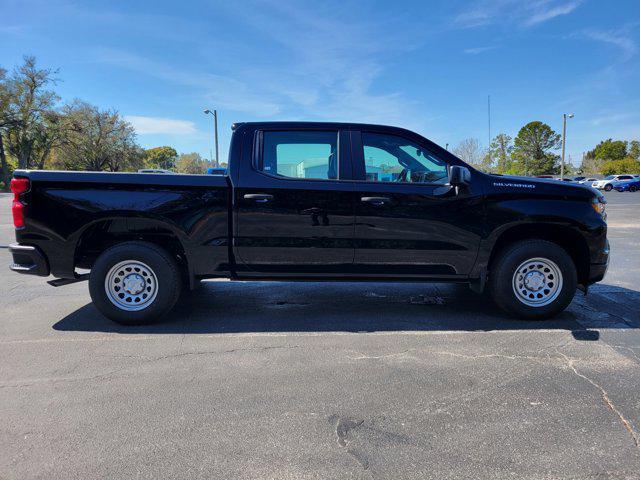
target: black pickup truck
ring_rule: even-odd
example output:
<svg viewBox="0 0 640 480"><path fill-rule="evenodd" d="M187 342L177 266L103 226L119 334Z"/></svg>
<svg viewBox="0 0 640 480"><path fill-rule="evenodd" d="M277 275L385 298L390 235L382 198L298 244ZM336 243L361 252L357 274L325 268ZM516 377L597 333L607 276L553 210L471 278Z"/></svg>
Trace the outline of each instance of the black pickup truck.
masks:
<svg viewBox="0 0 640 480"><path fill-rule="evenodd" d="M421 136L401 128L363 124L272 122L234 124L227 175L185 175L35 171L16 171L12 182L14 219L17 243L10 246L14 272L57 277L49 283L60 285L88 278L92 301L104 315L127 325L153 321L172 309L184 288L194 288L202 278L225 277L235 280L384 281L467 282L475 292L488 291L499 306L515 317L534 319L550 318L567 307L579 286L583 289L605 277L609 254L604 197L592 188L549 180L489 175L473 169L449 152Z"/></svg>

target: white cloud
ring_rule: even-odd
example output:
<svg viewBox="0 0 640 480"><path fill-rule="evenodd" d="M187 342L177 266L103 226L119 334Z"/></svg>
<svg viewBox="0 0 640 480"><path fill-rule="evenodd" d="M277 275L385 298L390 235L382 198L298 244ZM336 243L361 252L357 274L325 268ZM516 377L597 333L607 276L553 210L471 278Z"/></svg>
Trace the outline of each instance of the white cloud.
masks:
<svg viewBox="0 0 640 480"><path fill-rule="evenodd" d="M605 31L597 30L587 30L583 32L590 39L607 43L617 46L622 50L623 54L622 60L625 61L635 56L638 50L638 46L629 33L627 27L616 30Z"/></svg>
<svg viewBox="0 0 640 480"><path fill-rule="evenodd" d="M18 36L23 34L24 33L26 29L24 26L18 25L4 25L0 26L0 33L8 35Z"/></svg>
<svg viewBox="0 0 640 480"><path fill-rule="evenodd" d="M271 99L256 92L243 81L227 76L199 71L186 71L175 66L161 63L142 56L111 49L102 49L94 53L99 61L122 67L176 84L198 89L206 102L221 108L263 116L274 115L280 111L280 105Z"/></svg>
<svg viewBox="0 0 640 480"><path fill-rule="evenodd" d="M524 25L530 26L544 22L559 16L568 14L572 12L580 5L582 0L575 1L566 3L549 8L546 8L544 4L538 6L534 14L524 21Z"/></svg>
<svg viewBox="0 0 640 480"><path fill-rule="evenodd" d="M343 21L336 17L334 8L320 4L307 5L268 1L254 3L247 9L245 4L225 3L224 7L231 16L241 19L263 45L265 51L282 50L278 55L263 56L254 61L247 61L245 57L255 59L255 53L241 44L227 50L221 49L215 62L204 60L195 67L185 65L178 60L172 65L161 60L125 51L105 48L95 51L93 56L96 60L184 87L194 103L243 114L253 119L274 119L339 120L378 123L393 123L422 130L429 120L429 112L423 112L413 101L397 91L381 85L377 82L398 56L417 46L423 33L407 26L414 26L414 19L387 15L361 22Z"/></svg>
<svg viewBox="0 0 640 480"><path fill-rule="evenodd" d="M130 115L124 117L130 124L132 124L138 134L142 135L147 134L161 134L184 135L190 135L198 133L194 123L190 121L166 118Z"/></svg>
<svg viewBox="0 0 640 480"><path fill-rule="evenodd" d="M497 48L499 48L495 46L488 46L484 47L478 47L465 49L463 52L466 54L472 55L476 55L482 53L496 49Z"/></svg>
<svg viewBox="0 0 640 480"><path fill-rule="evenodd" d="M473 28L498 23L516 23L528 27L543 23L554 18L571 13L582 4L584 0L531 0L526 3L519 0L484 0L472 8L460 13L454 19L454 25L461 28Z"/></svg>
<svg viewBox="0 0 640 480"><path fill-rule="evenodd" d="M612 112L608 113L601 114L589 121L592 126L596 126L612 124L625 122L629 123L628 121L639 117L638 113L634 112Z"/></svg>
<svg viewBox="0 0 640 480"><path fill-rule="evenodd" d="M259 35L285 49L285 53L272 61L269 71L253 71L254 77L274 93L286 96L288 107L282 113L313 120L334 120L400 124L422 128L427 118L406 96L394 90L380 90L377 82L395 56L417 47L420 35L407 25L413 25L413 19L391 15L356 22L344 21L335 15L335 8L321 3L310 5L267 0L247 10L242 3L227 8L236 8L242 19Z"/></svg>

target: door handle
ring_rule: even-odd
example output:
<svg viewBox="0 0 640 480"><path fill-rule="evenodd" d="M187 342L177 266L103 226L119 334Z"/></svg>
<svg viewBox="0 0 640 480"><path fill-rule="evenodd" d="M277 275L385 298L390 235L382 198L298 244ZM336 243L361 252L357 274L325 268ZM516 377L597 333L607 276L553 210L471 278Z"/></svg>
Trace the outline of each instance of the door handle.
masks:
<svg viewBox="0 0 640 480"><path fill-rule="evenodd" d="M245 194L243 198L246 200L251 200L257 203L265 203L273 199L273 195L267 194Z"/></svg>
<svg viewBox="0 0 640 480"><path fill-rule="evenodd" d="M387 197L361 197L361 201L367 203L371 204L375 206L380 206L385 204L390 203L390 199Z"/></svg>

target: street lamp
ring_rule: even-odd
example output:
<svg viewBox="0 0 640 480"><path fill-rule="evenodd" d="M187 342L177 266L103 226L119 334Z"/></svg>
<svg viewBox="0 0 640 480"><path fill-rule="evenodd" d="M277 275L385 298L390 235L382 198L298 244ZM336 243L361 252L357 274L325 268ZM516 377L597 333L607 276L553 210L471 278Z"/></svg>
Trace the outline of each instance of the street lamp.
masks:
<svg viewBox="0 0 640 480"><path fill-rule="evenodd" d="M573 118L575 114L565 114L567 113L563 114L563 128L562 151L561 170L560 175L561 179L564 179L565 153L566 139L566 130L567 118Z"/></svg>
<svg viewBox="0 0 640 480"><path fill-rule="evenodd" d="M203 114L209 114L213 115L214 121L214 131L215 153L215 167L219 167L218 146L218 134L217 119L218 121L217 114L217 110L213 110L205 109Z"/></svg>

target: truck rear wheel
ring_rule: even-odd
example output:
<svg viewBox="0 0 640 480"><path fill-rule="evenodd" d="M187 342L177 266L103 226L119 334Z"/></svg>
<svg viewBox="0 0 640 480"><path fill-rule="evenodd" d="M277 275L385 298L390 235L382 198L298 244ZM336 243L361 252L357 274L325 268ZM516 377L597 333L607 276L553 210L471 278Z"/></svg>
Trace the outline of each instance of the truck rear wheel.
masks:
<svg viewBox="0 0 640 480"><path fill-rule="evenodd" d="M564 249L554 243L542 240L530 240L516 243L508 247L497 257L489 273L489 288L492 298L498 306L510 314L523 319L547 319L560 313L568 306L574 297L577 286L577 273L573 261Z"/></svg>
<svg viewBox="0 0 640 480"><path fill-rule="evenodd" d="M179 269L174 260L165 250L153 244L144 242L124 242L108 249L98 257L90 272L89 285L90 294L94 304L103 315L119 323L127 325L146 324L155 322L172 309L179 297L182 285Z"/></svg>

